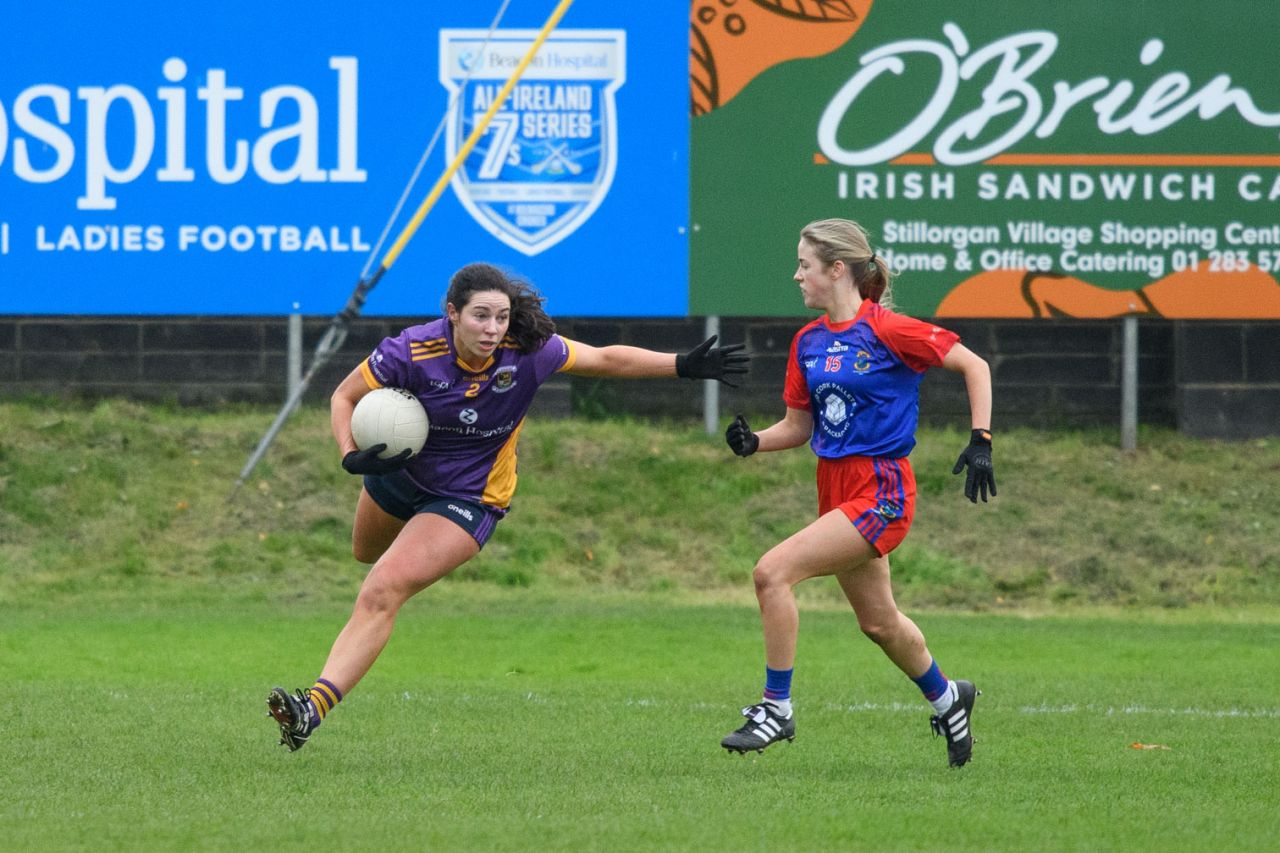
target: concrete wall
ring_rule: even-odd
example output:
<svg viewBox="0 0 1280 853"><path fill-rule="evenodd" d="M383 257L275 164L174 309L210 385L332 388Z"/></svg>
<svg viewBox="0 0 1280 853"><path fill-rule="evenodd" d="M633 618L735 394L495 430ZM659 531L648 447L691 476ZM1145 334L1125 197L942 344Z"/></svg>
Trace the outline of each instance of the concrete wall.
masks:
<svg viewBox="0 0 1280 853"><path fill-rule="evenodd" d="M81 398L117 396L208 406L230 401L275 404L284 401L287 366L287 322L283 317L57 317L0 316L0 395L45 394ZM1280 322L1139 321L1139 421L1145 424L1175 426L1192 435L1235 439L1280 434ZM992 364L995 387L995 429L1014 425L1119 427L1121 396L1121 321L950 320L943 323ZM559 376L539 395L538 412L591 415L617 413L676 418L701 418L700 388L691 382L600 380ZM722 411L780 416L782 381L791 338L807 318L723 319L721 340L746 342L754 358L751 379L742 389L722 389ZM667 351L685 351L703 340L703 319L558 319L561 333L589 344L623 343ZM314 379L306 399L319 402L385 336L395 334L419 318L376 318L355 321L343 349ZM962 380L946 371L930 371L922 387L922 418L927 422L966 425L967 403ZM308 365L329 318L304 320L304 363Z"/></svg>
<svg viewBox="0 0 1280 853"><path fill-rule="evenodd" d="M1234 439L1280 434L1280 323L1183 322L1175 326L1175 370L1177 427L1188 435Z"/></svg>

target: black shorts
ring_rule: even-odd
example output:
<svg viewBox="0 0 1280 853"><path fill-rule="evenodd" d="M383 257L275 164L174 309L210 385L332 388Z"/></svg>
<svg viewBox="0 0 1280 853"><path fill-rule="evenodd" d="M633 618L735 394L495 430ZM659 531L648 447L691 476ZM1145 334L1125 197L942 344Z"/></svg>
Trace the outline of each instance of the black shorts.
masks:
<svg viewBox="0 0 1280 853"><path fill-rule="evenodd" d="M501 510L461 498L442 496L420 489L404 471L399 471L379 476L364 475L364 488L379 507L389 514L406 522L419 513L436 514L453 521L469 533L482 549L504 514Z"/></svg>

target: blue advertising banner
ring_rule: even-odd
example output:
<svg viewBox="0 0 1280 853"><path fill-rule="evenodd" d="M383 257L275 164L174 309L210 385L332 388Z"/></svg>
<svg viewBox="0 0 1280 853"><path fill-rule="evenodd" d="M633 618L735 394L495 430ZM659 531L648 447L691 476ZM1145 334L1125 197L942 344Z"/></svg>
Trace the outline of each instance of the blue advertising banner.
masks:
<svg viewBox="0 0 1280 853"><path fill-rule="evenodd" d="M552 0L515 0L486 44L499 1L457 4L372 2L170 4L154 0L105 5L55 0L7 9L0 50L0 314L237 314L334 313L343 306L414 168L443 118L444 130L383 252L457 153L531 45L555 4ZM619 4L603 0L576 0L513 90L391 271L371 294L366 315L434 315L454 269L477 259L499 264L529 279L547 296L550 313L563 316L684 316L688 309L688 10L681 4Z"/></svg>

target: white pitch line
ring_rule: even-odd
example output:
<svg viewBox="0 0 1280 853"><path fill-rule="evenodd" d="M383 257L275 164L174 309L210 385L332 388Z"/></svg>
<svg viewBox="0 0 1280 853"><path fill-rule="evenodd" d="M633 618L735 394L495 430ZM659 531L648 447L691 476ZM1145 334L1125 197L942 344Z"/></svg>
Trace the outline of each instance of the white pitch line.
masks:
<svg viewBox="0 0 1280 853"><path fill-rule="evenodd" d="M1211 719L1280 719L1280 708L1159 708L1140 705L1107 705L1106 704L1024 705L1015 709L1016 713L1026 715L1062 715L1081 714L1103 716L1118 716L1197 717ZM864 702L848 704L822 703L820 711L850 713L881 712L918 714L930 710L926 702L894 702L885 703ZM649 697L628 697L619 701L623 707L656 708L677 708L692 711L718 710L728 706L722 703L697 702L691 703L677 703ZM445 693L434 695L414 694L404 691L399 698L405 701L418 701L466 704L477 702L492 703L492 697L474 697L469 694L451 694ZM536 704L560 705L562 700L552 699L541 693L526 690L521 698ZM1008 709L992 708L988 702L982 706L994 712L1004 712ZM362 694L368 699L376 699L376 694ZM804 708L802 698L797 706Z"/></svg>
<svg viewBox="0 0 1280 853"><path fill-rule="evenodd" d="M1182 716L1212 718L1253 718L1280 719L1280 709L1249 709L1233 708L1219 709L1190 707L1182 708L1156 708L1138 705L1116 706L1092 704L1022 706L1017 709L1017 713L1029 715L1053 715L1086 714L1105 716L1129 715L1168 716ZM902 712L919 713L921 704L896 702L888 703L878 703L864 702L848 705L825 704L823 710L855 712Z"/></svg>
<svg viewBox="0 0 1280 853"><path fill-rule="evenodd" d="M1117 706L1085 705L1045 706L1025 706L1019 710L1027 714L1039 714L1095 713L1107 716L1120 715L1185 716L1213 718L1280 718L1280 709L1243 709L1237 708L1215 709L1190 707L1182 708L1155 708L1139 705Z"/></svg>

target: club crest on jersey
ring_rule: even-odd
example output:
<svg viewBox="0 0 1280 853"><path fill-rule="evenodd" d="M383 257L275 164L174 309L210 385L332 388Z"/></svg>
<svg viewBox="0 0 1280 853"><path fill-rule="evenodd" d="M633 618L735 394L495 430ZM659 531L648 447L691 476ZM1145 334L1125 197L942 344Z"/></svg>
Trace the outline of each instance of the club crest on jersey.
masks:
<svg viewBox="0 0 1280 853"><path fill-rule="evenodd" d="M516 384L515 375L517 368L516 366L508 366L497 369L494 374L492 386L494 393L503 393L509 390Z"/></svg>
<svg viewBox="0 0 1280 853"><path fill-rule="evenodd" d="M556 30L548 37L451 180L453 190L468 213L496 238L528 256L536 255L568 237L594 213L611 187L617 164L617 115L614 92L625 82L625 31L621 30ZM452 163L536 38L538 30L496 30L485 45L487 30L440 30L440 80L450 94L445 158Z"/></svg>
<svg viewBox="0 0 1280 853"><path fill-rule="evenodd" d="M864 350L858 350L853 365L854 370L860 373L868 371L870 367L871 354Z"/></svg>

